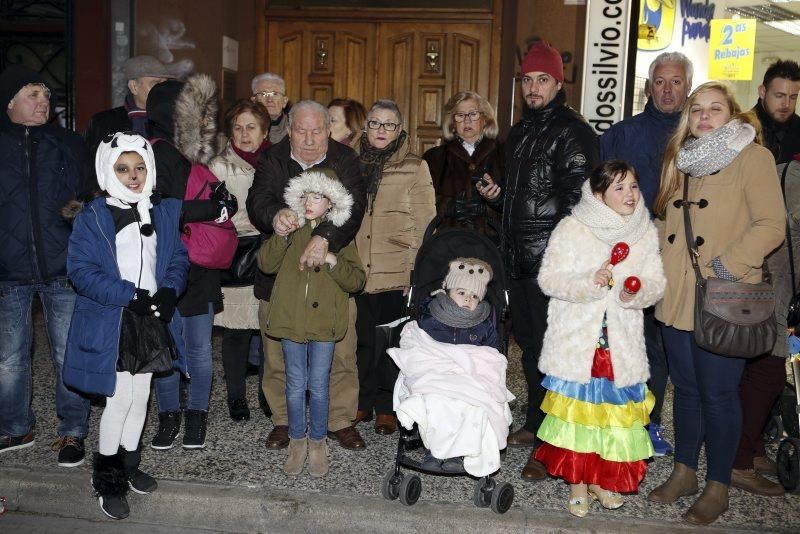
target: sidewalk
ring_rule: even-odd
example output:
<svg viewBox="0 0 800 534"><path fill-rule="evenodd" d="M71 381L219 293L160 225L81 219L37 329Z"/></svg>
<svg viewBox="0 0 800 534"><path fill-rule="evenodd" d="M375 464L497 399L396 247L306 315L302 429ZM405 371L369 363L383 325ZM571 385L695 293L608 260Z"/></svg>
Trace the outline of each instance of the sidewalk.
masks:
<svg viewBox="0 0 800 534"><path fill-rule="evenodd" d="M219 353L221 337L214 332L215 381L211 402L207 448L198 452L176 448L167 452L144 448L142 467L159 479L159 490L151 496L131 495L131 519L113 525L122 527L132 521L160 525L246 532L257 531L442 532L523 532L564 530L616 532L642 528L649 532L685 530L680 516L692 503L685 498L675 506L661 506L647 502L645 495L668 476L672 458L654 459L638 495L627 496L624 508L609 512L594 504L588 517L579 520L566 513L567 487L556 479L533 484L522 481L518 475L528 456L527 450L510 449L497 480L511 482L515 489L514 506L504 517L472 506L473 481L465 478L447 478L421 475L423 486L421 500L412 508L380 497L381 480L393 461L397 437L376 436L367 422L358 426L368 445L364 452L348 451L331 442L331 472L326 478L286 477L281 470L286 451L268 451L262 446L273 425L258 409L255 377L248 378L248 396L253 418L241 424L228 419ZM34 365L34 409L38 417L36 446L0 455L0 495L8 498L8 510L105 521L89 488L90 461L75 469L57 468L55 454L49 447L57 429L52 389L53 371L41 318L37 313ZM793 494L778 498L756 497L732 488L731 509L713 526L724 531L800 532L800 497ZM516 419L521 418L525 391L518 348L514 347L509 358L508 387L519 398L512 407ZM87 447L87 461L96 443L100 409L94 407ZM157 427L154 402L142 441L148 445ZM671 429L671 398L665 403L664 426ZM15 514L0 516L0 532L5 530L3 522Z"/></svg>

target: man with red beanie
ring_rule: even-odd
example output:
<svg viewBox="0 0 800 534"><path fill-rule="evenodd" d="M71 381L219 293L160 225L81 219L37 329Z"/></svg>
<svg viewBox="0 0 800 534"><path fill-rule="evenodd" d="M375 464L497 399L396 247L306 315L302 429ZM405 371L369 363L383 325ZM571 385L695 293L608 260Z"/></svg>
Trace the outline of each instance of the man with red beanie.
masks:
<svg viewBox="0 0 800 534"><path fill-rule="evenodd" d="M486 187L477 186L481 194L496 205L502 204L503 240L508 271L511 275L511 310L513 334L523 352L522 361L528 388L528 406L524 425L508 437L509 447L535 447L537 431L544 417L540 407L545 394L538 362L547 325L548 299L539 288L536 277L550 234L558 223L580 199L582 185L591 170L599 161L599 143L594 131L582 116L566 104L562 59L560 53L545 41L538 41L530 48L521 65L522 79L522 93L526 103L522 120L512 128L507 141L505 185L491 183ZM545 467L532 456L521 473L524 480L540 480L546 477Z"/></svg>

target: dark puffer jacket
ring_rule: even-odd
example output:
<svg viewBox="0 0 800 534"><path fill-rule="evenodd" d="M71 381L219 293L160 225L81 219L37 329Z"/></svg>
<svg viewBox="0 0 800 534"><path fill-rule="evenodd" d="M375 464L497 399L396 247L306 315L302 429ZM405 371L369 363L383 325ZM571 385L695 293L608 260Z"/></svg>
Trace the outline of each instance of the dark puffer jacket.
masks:
<svg viewBox="0 0 800 534"><path fill-rule="evenodd" d="M540 110L526 109L522 120L513 127L505 144L506 164L505 186L500 197L494 202L503 204L503 242L510 275L514 278L536 277L551 232L562 218L568 215L581 196L581 186L599 160L599 145L597 136L582 116L566 104L565 92L561 90L549 104Z"/></svg>
<svg viewBox="0 0 800 534"><path fill-rule="evenodd" d="M456 344L466 344L478 346L488 346L499 350L497 332L493 322L493 315L491 314L482 322L472 327L466 328L457 328L446 325L434 317L429 310L432 299L428 299L420 307L417 322L418 326L435 340L443 343Z"/></svg>
<svg viewBox="0 0 800 534"><path fill-rule="evenodd" d="M90 193L93 188L85 173L86 148L80 136L56 125L26 126L12 123L4 109L0 114L0 228L4 242L0 250L0 282L33 283L47 281L66 276L66 256L71 227L61 216L61 208L70 201Z"/></svg>

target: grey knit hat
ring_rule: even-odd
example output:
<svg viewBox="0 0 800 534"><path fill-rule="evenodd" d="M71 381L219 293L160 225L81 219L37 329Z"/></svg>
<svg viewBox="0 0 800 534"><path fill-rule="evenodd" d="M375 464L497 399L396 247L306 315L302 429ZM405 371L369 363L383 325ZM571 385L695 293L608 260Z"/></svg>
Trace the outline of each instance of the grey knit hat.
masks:
<svg viewBox="0 0 800 534"><path fill-rule="evenodd" d="M125 63L123 68L126 80L137 79L143 77L151 77L171 79L177 78L168 71L164 64L154 57L147 55L140 55L128 59Z"/></svg>

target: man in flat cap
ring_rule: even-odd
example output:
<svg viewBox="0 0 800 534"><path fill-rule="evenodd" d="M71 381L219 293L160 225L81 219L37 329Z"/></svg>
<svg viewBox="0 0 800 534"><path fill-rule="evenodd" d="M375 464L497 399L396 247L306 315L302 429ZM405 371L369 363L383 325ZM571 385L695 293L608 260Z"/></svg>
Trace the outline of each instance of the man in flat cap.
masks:
<svg viewBox="0 0 800 534"><path fill-rule="evenodd" d="M94 149L106 135L120 131L132 131L147 138L146 128L147 120L145 108L148 95L153 86L166 80L175 78L159 60L154 57L146 55L141 55L130 58L126 61L123 68L129 92L126 97L124 105L95 114L90 120L84 135L85 140L90 148Z"/></svg>

